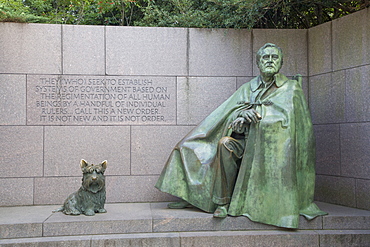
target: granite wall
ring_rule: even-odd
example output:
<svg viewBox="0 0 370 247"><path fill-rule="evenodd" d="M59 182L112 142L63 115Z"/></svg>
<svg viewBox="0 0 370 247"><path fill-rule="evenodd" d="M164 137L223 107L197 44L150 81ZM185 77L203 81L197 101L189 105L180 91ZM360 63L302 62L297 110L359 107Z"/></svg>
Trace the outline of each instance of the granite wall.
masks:
<svg viewBox="0 0 370 247"><path fill-rule="evenodd" d="M0 100L0 162L2 169L0 180L2 185L0 206L25 205L61 204L68 195L79 187L81 179L79 164L81 157L94 164L108 159L107 178L107 202L133 202L168 201L174 198L158 191L153 187L172 148L178 141L241 85L258 74L255 62L256 51L266 42L276 43L283 49L285 57L282 73L291 76L300 73L304 78L304 89L311 108L317 139L318 158L317 169L317 200L355 207L370 209L370 176L368 147L369 143L369 99L370 43L369 24L370 14L368 9L340 19L308 30L247 30L82 26L37 24L0 23Z"/></svg>
<svg viewBox="0 0 370 247"><path fill-rule="evenodd" d="M313 28L308 29L309 101L317 139L317 163L316 170L317 174L316 193L317 200L370 210L370 110L369 104L370 100L370 8Z"/></svg>

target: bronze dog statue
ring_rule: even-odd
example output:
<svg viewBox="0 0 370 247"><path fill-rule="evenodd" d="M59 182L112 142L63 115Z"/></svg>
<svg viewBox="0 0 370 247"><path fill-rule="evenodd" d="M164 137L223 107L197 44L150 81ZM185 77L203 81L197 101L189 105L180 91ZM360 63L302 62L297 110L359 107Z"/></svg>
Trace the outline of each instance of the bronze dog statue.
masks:
<svg viewBox="0 0 370 247"><path fill-rule="evenodd" d="M62 212L67 215L77 215L84 214L88 216L96 215L94 213L103 213L108 212L104 208L106 198L105 181L104 171L105 172L107 165L107 161L104 161L98 165L88 164L85 160L81 159L80 166L83 173L82 184L79 190L75 192L68 196L63 205L63 206L53 211L54 212Z"/></svg>

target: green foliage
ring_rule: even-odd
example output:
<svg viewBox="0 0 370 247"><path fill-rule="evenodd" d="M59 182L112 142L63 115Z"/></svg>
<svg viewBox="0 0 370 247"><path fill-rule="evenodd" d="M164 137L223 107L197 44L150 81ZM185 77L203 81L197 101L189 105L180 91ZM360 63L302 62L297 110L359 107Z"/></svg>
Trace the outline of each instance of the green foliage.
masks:
<svg viewBox="0 0 370 247"><path fill-rule="evenodd" d="M245 22L247 13L243 12L239 5L233 4L229 4L230 1L214 1L200 0L196 1L186 0L158 0L151 3L145 10L143 19L136 23L138 25L159 26L182 27L201 27L216 28L241 27ZM254 8L261 5L259 2Z"/></svg>
<svg viewBox="0 0 370 247"><path fill-rule="evenodd" d="M24 4L22 0L0 0L0 21L5 22L21 22L19 23L28 22L47 22L48 18L41 16L32 14L29 8L25 5Z"/></svg>
<svg viewBox="0 0 370 247"><path fill-rule="evenodd" d="M136 23L138 25L184 27L235 28L308 28L354 12L370 6L369 0L352 1L344 0L318 0L314 1L302 0L202 0L156 0L145 9L145 14L143 19Z"/></svg>
<svg viewBox="0 0 370 247"><path fill-rule="evenodd" d="M128 25L151 26L222 28L308 28L337 18L354 12L370 6L370 0L351 1L347 0L318 0L314 1L302 0L0 0L0 21L57 23L66 24L107 25Z"/></svg>
<svg viewBox="0 0 370 247"><path fill-rule="evenodd" d="M70 0L0 0L0 21L34 22L69 24L103 25L131 25L135 21L142 18L143 14L141 10L142 7L147 5L148 0Z"/></svg>
<svg viewBox="0 0 370 247"><path fill-rule="evenodd" d="M278 1L269 1L270 3L263 8L263 15L255 23L254 28L309 28L335 19L363 9L370 6L369 0L360 0L356 1L344 0L318 0L314 1L308 0L282 0Z"/></svg>

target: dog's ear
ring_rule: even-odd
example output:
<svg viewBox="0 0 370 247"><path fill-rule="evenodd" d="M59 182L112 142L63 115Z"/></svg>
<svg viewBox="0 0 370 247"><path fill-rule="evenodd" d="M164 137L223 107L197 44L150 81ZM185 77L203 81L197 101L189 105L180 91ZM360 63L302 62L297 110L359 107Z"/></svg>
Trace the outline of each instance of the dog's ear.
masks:
<svg viewBox="0 0 370 247"><path fill-rule="evenodd" d="M107 160L105 160L99 165L101 165L103 169L102 170L103 173L107 167Z"/></svg>
<svg viewBox="0 0 370 247"><path fill-rule="evenodd" d="M89 165L84 159L81 159L80 164L80 166L82 170Z"/></svg>

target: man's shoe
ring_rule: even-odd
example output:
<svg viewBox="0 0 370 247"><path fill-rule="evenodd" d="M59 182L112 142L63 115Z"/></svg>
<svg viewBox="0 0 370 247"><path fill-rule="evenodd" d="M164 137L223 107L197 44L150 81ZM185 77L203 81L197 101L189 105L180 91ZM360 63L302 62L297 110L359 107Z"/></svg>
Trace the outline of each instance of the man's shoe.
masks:
<svg viewBox="0 0 370 247"><path fill-rule="evenodd" d="M186 201L182 200L183 201L169 203L167 206L169 207L167 208L176 209L181 209L185 208L191 204Z"/></svg>
<svg viewBox="0 0 370 247"><path fill-rule="evenodd" d="M227 217L227 206L225 205L219 205L215 211L214 212L213 217L218 218L223 218Z"/></svg>

